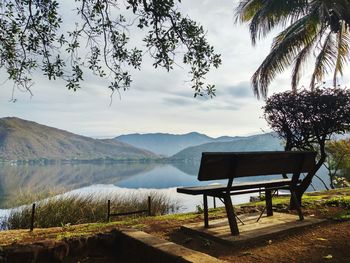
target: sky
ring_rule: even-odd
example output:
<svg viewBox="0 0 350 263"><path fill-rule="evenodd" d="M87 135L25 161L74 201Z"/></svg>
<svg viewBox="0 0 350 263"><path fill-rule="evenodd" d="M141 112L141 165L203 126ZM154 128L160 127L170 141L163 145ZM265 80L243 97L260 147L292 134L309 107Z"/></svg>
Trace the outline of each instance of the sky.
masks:
<svg viewBox="0 0 350 263"><path fill-rule="evenodd" d="M141 71L135 71L132 76L133 81L129 90L121 92L121 96L115 95L110 105L110 91L107 87L108 83L100 79L90 76L82 84L82 88L76 92L67 90L63 81L49 81L38 73L34 75L35 84L32 88L33 95L16 90L15 94L17 102L10 102L12 91L12 84L8 82L3 82L6 78L4 72L0 72L0 117L14 116L83 135L98 138L106 138L131 133L151 133L158 132L182 134L194 131L202 133L215 137L226 135L232 136L258 134L269 129L263 117L262 107L265 102L255 98L250 86L250 78L269 51L273 34L258 43L254 48L251 44L247 25L238 25L234 23L234 8L237 1L225 0L216 1L212 0L184 0L179 8L186 14L203 25L207 32L207 37L209 41L222 56L222 65L217 69L213 69L207 77L208 82L216 84L217 96L212 99L193 98L193 93L188 82L189 76L185 68L178 67L169 73L163 69L154 69L150 60L146 57L142 65ZM290 89L290 76L288 71L276 77L269 89L269 95ZM71 20L73 16L67 1L61 2L66 10L63 19ZM306 71L300 85L308 86L309 73ZM140 39L140 35L136 35L134 39ZM349 69L344 75L349 75Z"/></svg>

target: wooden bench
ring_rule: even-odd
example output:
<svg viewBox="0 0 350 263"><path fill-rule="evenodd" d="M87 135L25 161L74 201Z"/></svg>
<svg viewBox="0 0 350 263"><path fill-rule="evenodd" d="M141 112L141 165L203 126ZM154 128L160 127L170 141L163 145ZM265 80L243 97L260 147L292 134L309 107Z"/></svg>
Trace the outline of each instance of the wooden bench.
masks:
<svg viewBox="0 0 350 263"><path fill-rule="evenodd" d="M282 189L289 190L299 216L299 220L303 220L303 216L295 191L296 188L300 182L299 178L301 173L313 172L315 167L315 162L316 152L284 152L203 152L198 175L198 181L205 181L227 179L227 185L216 185L189 187L177 188L177 192L192 195L203 195L204 215L204 227L209 227L207 196L218 197L224 203L232 235L239 235L239 231L231 199L231 195L235 195L265 191L266 206L267 216L272 216L272 192ZM284 178L272 180L256 181L243 183L233 184L234 178L275 175L280 173ZM287 178L287 174L292 174L291 178Z"/></svg>

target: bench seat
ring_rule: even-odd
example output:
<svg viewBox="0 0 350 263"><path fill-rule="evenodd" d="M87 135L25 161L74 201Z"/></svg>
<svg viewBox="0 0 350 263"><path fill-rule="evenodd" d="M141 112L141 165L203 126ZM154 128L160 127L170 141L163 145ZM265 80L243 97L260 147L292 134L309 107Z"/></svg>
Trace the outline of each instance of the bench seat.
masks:
<svg viewBox="0 0 350 263"><path fill-rule="evenodd" d="M291 185L292 179L274 179L276 180L258 181L250 182L246 182L234 184L230 187L230 192L233 196L237 190L237 194L241 194L245 192L240 190L250 190L245 193L257 192L265 189L272 190L275 188L281 189L282 186L288 187ZM220 184L216 184L214 185L201 186L187 187L177 188L177 192L180 193L194 195L205 194L210 195L214 195L217 193L222 193L227 191L227 186Z"/></svg>

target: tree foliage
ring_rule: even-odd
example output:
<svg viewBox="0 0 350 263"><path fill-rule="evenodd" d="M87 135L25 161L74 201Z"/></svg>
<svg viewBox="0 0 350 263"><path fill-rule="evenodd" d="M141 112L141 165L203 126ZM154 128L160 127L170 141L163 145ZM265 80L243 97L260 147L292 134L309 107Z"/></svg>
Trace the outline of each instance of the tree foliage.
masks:
<svg viewBox="0 0 350 263"><path fill-rule="evenodd" d="M215 95L214 85L206 84L204 80L206 75L212 67L217 68L221 62L220 55L216 54L213 48L207 41L203 27L178 11L177 5L181 0L81 0L71 1L72 14L62 13L60 1L52 0L27 0L21 1L5 0L0 2L0 68L6 72L9 79L13 81L16 86L29 91L33 83L31 75L37 70L41 71L49 79L65 79L68 89L76 90L81 87L81 83L88 70L100 77L109 79L109 87L112 91L129 88L131 81L130 69L140 69L143 56L147 52L153 59L153 67L162 67L169 71L174 67L176 55L182 54L182 63L189 65L190 70L192 87L195 95ZM133 46L131 31L144 31L143 46Z"/></svg>
<svg viewBox="0 0 350 263"><path fill-rule="evenodd" d="M274 29L282 27L282 31L274 38L270 52L254 74L252 78L252 83L253 89L256 95L266 97L267 93L268 87L275 77L291 65L292 67L292 79L291 84L294 91L296 90L302 73L310 57L314 57L315 61L310 83L311 90L315 88L315 83L323 81L325 76L331 72L333 75L333 86L337 87L337 75L343 75L345 65L349 62L350 52L350 0L290 0L286 1L274 0L241 0L236 11L237 21L249 24L252 43L255 45L258 39L264 37Z"/></svg>
<svg viewBox="0 0 350 263"><path fill-rule="evenodd" d="M291 91L275 94L268 98L264 110L264 117L269 125L286 143L285 150L312 150L317 151L319 156L314 173L308 174L302 182L299 189L299 195L304 192L312 181L312 177L325 161L327 154L325 148L326 141L330 140L333 134L344 134L350 130L350 90L339 88L318 88L313 91L304 90L296 93Z"/></svg>
<svg viewBox="0 0 350 263"><path fill-rule="evenodd" d="M328 171L328 173L330 178L331 188L339 187L350 186L350 139L343 139L341 140L333 140L326 143L326 150L327 156L325 165Z"/></svg>

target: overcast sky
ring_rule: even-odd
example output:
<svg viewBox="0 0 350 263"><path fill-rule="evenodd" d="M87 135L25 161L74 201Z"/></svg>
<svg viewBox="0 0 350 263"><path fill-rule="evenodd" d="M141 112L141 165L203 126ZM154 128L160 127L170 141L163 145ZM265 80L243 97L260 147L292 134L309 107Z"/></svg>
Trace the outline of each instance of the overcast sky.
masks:
<svg viewBox="0 0 350 263"><path fill-rule="evenodd" d="M163 132L180 134L195 131L212 136L231 135L245 135L258 133L269 130L262 116L261 108L265 101L259 101L254 97L249 81L253 73L267 54L272 40L272 36L252 47L249 36L247 26L238 26L234 24L233 10L235 5L232 0L184 0L181 9L192 18L200 23L206 28L209 41L222 56L222 64L220 68L212 71L208 77L209 82L214 83L217 89L217 96L213 99L193 99L193 92L186 82L189 78L186 69L179 68L169 73L162 69L154 70L146 58L143 64L142 70L133 74L133 82L131 88L125 92L121 92L121 99L115 95L111 106L106 82L96 78L90 78L82 84L82 89L76 92L68 91L63 81L51 82L39 75L35 77L35 84L32 88L34 96L30 97L28 93L16 92L17 103L9 102L12 90L10 83L1 84L0 101L0 117L13 116L38 122L42 124L59 128L83 135L95 137L112 137L122 134L135 133ZM269 90L269 94L290 89L290 81L288 71L275 80ZM301 83L308 87L308 71ZM5 75L0 73L3 81Z"/></svg>

